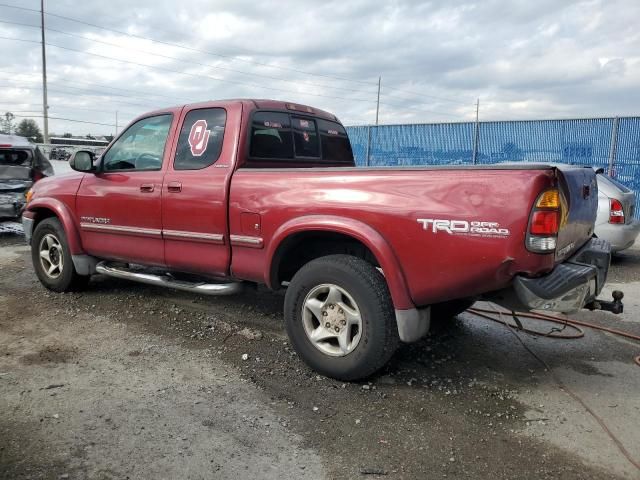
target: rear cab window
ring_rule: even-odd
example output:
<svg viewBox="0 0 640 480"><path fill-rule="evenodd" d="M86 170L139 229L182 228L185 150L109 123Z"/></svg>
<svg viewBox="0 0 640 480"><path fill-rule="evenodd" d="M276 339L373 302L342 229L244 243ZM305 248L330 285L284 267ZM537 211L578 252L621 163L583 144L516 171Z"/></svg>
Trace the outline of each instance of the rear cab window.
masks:
<svg viewBox="0 0 640 480"><path fill-rule="evenodd" d="M259 167L268 164L294 162L296 167L316 166L342 164L350 166L354 164L353 156L349 140L345 129L339 123L319 118L284 112L259 111L254 113L251 124L248 166Z"/></svg>

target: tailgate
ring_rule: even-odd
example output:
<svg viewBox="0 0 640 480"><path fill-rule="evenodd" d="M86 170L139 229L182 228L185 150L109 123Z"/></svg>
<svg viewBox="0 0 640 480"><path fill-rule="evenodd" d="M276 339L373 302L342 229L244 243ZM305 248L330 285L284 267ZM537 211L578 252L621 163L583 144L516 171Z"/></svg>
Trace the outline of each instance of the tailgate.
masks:
<svg viewBox="0 0 640 480"><path fill-rule="evenodd" d="M571 166L558 166L559 188L563 205L561 222L557 240L556 261L560 262L584 245L592 237L598 204L598 196L596 175L592 168Z"/></svg>

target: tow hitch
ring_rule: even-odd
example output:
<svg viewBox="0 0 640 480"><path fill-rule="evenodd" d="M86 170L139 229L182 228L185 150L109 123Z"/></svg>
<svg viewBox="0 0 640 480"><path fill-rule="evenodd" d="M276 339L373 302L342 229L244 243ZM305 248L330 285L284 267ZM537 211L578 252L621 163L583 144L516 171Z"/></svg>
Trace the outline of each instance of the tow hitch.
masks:
<svg viewBox="0 0 640 480"><path fill-rule="evenodd" d="M611 312L615 314L619 314L623 313L624 307L622 300L624 297L624 293L618 290L612 292L613 301L601 300L597 299L585 305L584 309L585 308L589 310L602 310Z"/></svg>

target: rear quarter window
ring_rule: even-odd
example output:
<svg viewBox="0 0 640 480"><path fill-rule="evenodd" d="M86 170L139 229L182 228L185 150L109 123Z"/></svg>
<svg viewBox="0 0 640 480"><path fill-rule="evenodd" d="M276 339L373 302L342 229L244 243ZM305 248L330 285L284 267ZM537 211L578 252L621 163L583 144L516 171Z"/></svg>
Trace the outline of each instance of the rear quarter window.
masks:
<svg viewBox="0 0 640 480"><path fill-rule="evenodd" d="M174 170L199 170L214 164L218 159L222 149L226 118L226 112L223 108L195 109L186 114L180 133L174 164Z"/></svg>

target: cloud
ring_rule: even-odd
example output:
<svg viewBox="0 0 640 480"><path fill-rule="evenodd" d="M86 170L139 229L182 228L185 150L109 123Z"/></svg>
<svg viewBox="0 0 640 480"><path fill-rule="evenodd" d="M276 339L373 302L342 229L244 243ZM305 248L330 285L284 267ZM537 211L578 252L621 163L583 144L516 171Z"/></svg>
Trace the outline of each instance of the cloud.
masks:
<svg viewBox="0 0 640 480"><path fill-rule="evenodd" d="M60 0L47 6L47 48L50 116L113 125L117 111L120 126L143 112L165 106L211 99L247 97L287 99L332 111L348 124L374 122L377 79L382 76L381 123L461 121L474 118L476 98L480 98L480 119L515 119L629 115L637 114L640 106L640 32L631 19L640 18L640 3L634 0L539 1L394 1L378 5L361 0L320 2L284 0L276 3L239 0L172 2L165 0L112 0L108 2ZM0 36L29 40L34 43L0 39L0 111L36 111L42 108L39 29L0 22ZM51 119L49 128L56 133L97 134L112 133L116 127ZM39 13L0 6L0 20L39 27ZM38 9L37 5L19 3L13 0L15 6Z"/></svg>

